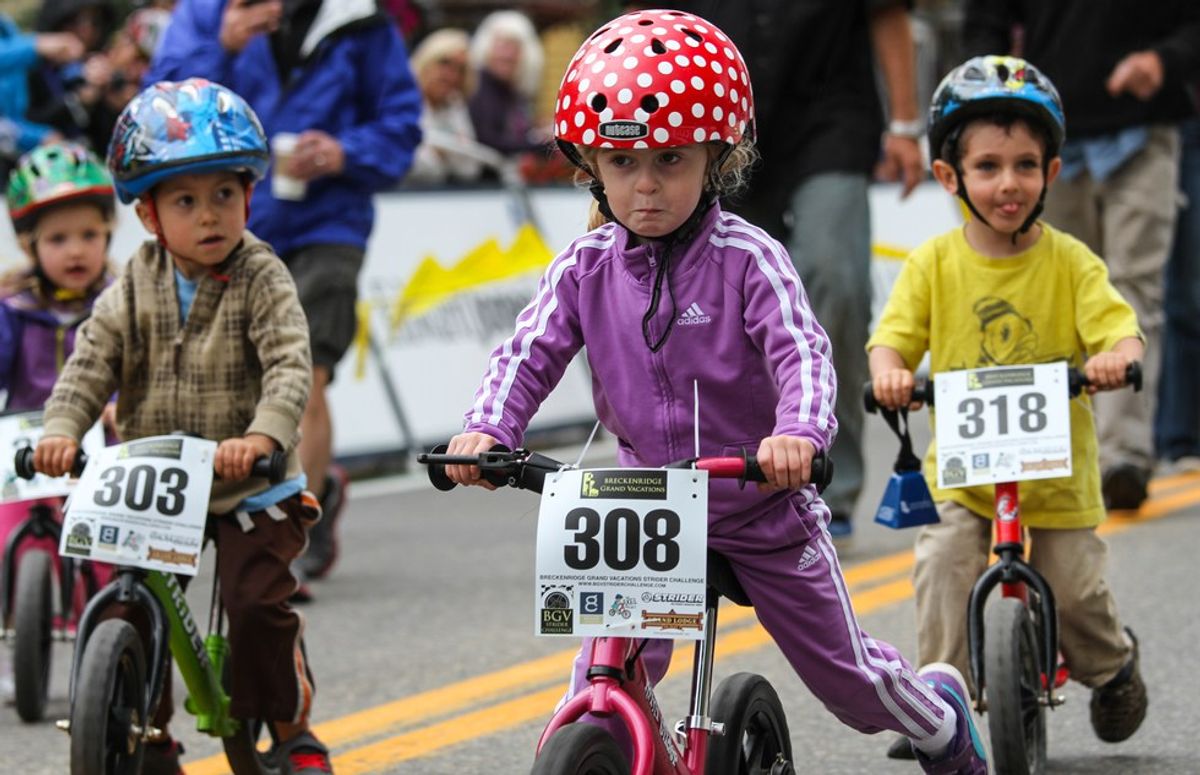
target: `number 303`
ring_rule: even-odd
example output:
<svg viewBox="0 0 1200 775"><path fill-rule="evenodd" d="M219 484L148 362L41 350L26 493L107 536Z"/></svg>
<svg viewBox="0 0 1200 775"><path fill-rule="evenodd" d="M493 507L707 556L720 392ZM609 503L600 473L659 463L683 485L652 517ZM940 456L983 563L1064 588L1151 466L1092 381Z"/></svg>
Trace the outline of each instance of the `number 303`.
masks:
<svg viewBox="0 0 1200 775"><path fill-rule="evenodd" d="M94 492L93 501L101 507L112 507L123 499L126 507L135 511L147 511L153 503L157 512L164 516L177 516L182 512L185 504L183 492L188 482L188 475L183 469L167 468L161 472L161 481L155 468L148 465L137 465L127 470L124 466L111 466L99 474L103 488ZM155 492L162 484L162 493L155 498Z"/></svg>

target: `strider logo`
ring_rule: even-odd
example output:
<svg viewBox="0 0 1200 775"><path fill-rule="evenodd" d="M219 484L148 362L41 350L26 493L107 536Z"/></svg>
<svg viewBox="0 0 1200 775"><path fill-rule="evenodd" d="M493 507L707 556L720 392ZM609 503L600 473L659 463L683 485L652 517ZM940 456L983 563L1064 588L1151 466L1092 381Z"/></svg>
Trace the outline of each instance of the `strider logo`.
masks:
<svg viewBox="0 0 1200 775"><path fill-rule="evenodd" d="M677 325L681 326L696 325L705 325L711 322L711 316L705 313L697 303L693 302L681 315L677 320Z"/></svg>

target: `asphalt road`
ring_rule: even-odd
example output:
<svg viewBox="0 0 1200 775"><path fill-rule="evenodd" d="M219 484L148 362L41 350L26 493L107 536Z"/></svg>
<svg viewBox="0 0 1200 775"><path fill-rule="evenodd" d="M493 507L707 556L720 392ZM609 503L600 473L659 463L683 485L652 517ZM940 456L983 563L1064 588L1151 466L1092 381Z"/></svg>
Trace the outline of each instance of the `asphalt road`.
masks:
<svg viewBox="0 0 1200 775"><path fill-rule="evenodd" d="M316 729L333 750L337 773L418 773L422 775L528 772L537 736L564 687L575 641L533 637L533 552L537 501L525 492L488 493L477 488L440 494L413 476L353 485L351 505L342 525L343 554L331 577L314 587L318 600L305 607L308 646L317 680ZM1151 699L1148 721L1134 738L1118 746L1099 742L1089 728L1086 690L1073 684L1066 686L1067 703L1049 715L1050 773L1200 773L1194 700L1200 688L1191 650L1200 639L1200 617L1195 560L1200 512L1200 474L1157 480L1152 499L1139 517L1112 517L1104 529L1112 548L1110 577L1124 620L1136 630L1142 642L1143 671ZM780 692L787 713L800 773L916 772L916 765L884 759L888 736L866 737L842 726L810 696L746 608L723 607L716 679L744 670L764 674ZM912 533L889 530L869 522L896 447L880 421L870 421L874 475L860 504L855 537L840 553L865 630L915 655L914 618L910 578ZM0 772L66 773L68 738L50 723L24 724L6 707L0 709ZM192 732L188 715L179 708L173 729L188 749L184 764L189 775L226 772L218 743ZM658 694L668 720L686 713L690 654L683 654ZM50 719L65 717L69 646L60 644L55 651ZM202 617L209 591L202 575L189 596ZM587 462L603 463L603 448Z"/></svg>

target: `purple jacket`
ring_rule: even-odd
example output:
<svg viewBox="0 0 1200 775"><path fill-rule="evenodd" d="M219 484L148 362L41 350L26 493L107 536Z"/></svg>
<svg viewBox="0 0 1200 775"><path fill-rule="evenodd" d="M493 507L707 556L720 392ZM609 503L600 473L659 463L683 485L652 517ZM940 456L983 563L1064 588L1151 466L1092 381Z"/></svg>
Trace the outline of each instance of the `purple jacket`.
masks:
<svg viewBox="0 0 1200 775"><path fill-rule="evenodd" d="M90 314L94 295L84 303L66 307L57 305L50 309L29 289L0 300L0 387L9 391L4 411L20 411L40 409L48 398L64 363L73 350L78 327Z"/></svg>
<svg viewBox="0 0 1200 775"><path fill-rule="evenodd" d="M760 229L714 205L701 223L693 240L673 250L670 280L676 311L665 288L650 333L656 339L666 325L674 327L661 350L653 354L642 338L641 322L649 302L660 245L629 246L627 230L610 223L579 238L550 264L531 303L519 314L514 334L494 351L473 407L465 416L465 430L488 433L512 448L520 445L529 420L560 379L573 356L586 344L596 411L604 426L619 439L621 466L658 466L693 455L693 381L699 384L701 455L737 454L743 446L753 453L764 436L791 435L808 439L819 449L829 449L837 429L833 409L837 386L828 338L813 316L802 285L784 248ZM736 482L720 480L710 486L710 511L715 517L754 510L786 495L760 493L751 486L739 491Z"/></svg>

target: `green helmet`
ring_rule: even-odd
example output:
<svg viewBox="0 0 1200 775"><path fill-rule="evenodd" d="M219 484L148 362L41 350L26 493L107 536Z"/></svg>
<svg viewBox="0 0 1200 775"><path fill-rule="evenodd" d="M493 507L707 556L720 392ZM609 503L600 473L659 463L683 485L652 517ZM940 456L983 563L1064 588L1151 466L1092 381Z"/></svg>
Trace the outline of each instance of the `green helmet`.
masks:
<svg viewBox="0 0 1200 775"><path fill-rule="evenodd" d="M7 189L7 206L15 231L19 234L32 230L38 214L48 207L71 201L86 201L94 203L107 213L111 213L115 208L113 183L104 163L84 147L73 143L61 143L37 147L20 158L10 174Z"/></svg>

